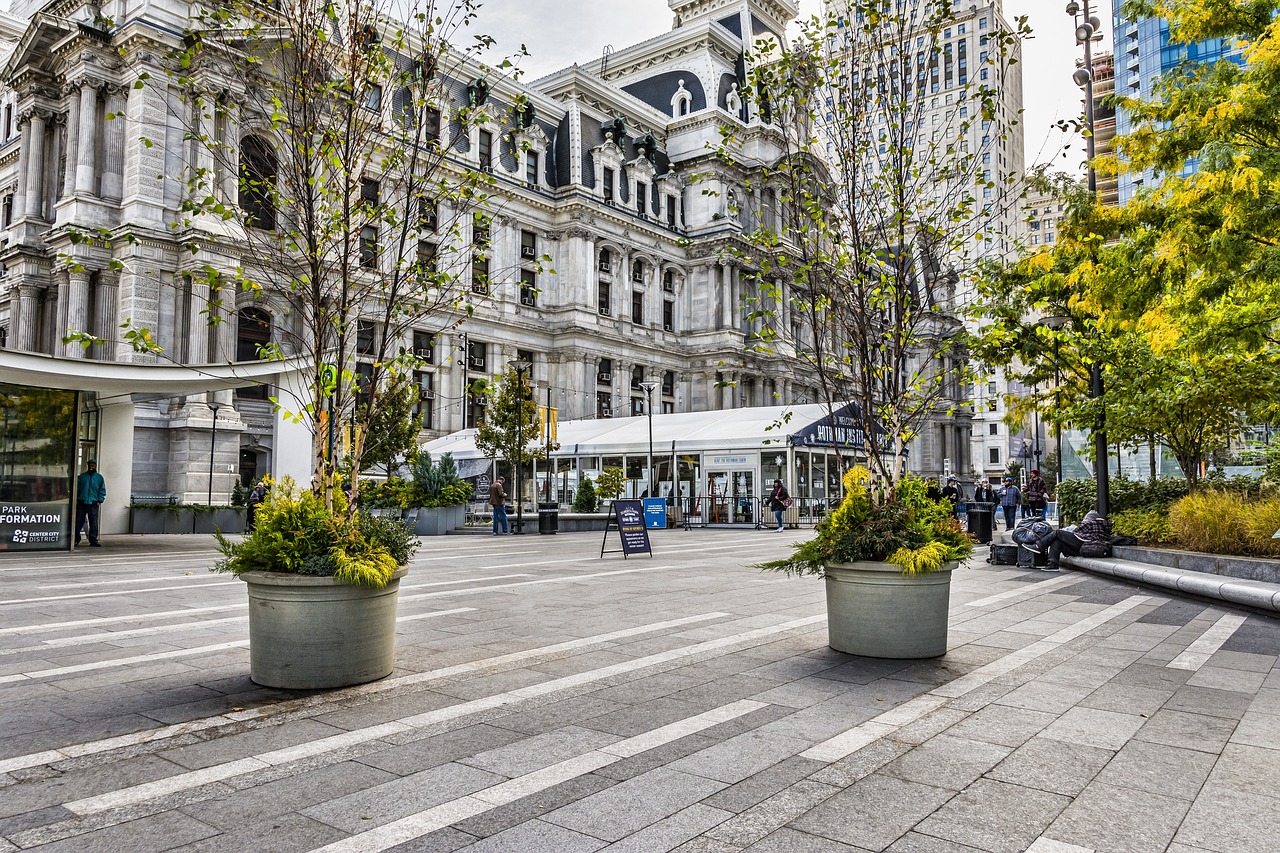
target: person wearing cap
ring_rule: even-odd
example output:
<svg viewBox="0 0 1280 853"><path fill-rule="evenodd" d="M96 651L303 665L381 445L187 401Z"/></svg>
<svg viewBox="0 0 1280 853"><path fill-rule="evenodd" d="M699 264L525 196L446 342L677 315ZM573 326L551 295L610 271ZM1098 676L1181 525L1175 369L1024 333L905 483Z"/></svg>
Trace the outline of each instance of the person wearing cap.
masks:
<svg viewBox="0 0 1280 853"><path fill-rule="evenodd" d="M1033 469L1026 490L1027 502L1030 514L1043 519L1046 513L1047 505L1047 486L1038 469Z"/></svg>
<svg viewBox="0 0 1280 853"><path fill-rule="evenodd" d="M80 545L82 530L87 526L87 533L90 547L99 547L99 514L100 506L105 499L107 492L103 476L98 472L95 459L88 459L87 470L78 476L76 487L77 504L76 509L74 538L75 544Z"/></svg>
<svg viewBox="0 0 1280 853"><path fill-rule="evenodd" d="M1006 530L1012 530L1016 526L1018 509L1021 502L1021 493L1011 477L1006 477L1003 482L1003 486L997 491L997 496L1006 521Z"/></svg>
<svg viewBox="0 0 1280 853"><path fill-rule="evenodd" d="M974 500L976 503L995 504L997 500L995 491L987 478L982 478L975 490Z"/></svg>

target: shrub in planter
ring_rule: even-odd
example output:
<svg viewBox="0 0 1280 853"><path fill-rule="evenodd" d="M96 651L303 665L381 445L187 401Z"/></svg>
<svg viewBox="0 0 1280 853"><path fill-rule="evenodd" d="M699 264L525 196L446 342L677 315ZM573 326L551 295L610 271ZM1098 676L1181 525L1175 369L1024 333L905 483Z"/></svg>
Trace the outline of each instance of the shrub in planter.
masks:
<svg viewBox="0 0 1280 853"><path fill-rule="evenodd" d="M1170 522L1180 545L1190 550L1216 554L1266 556L1280 556L1280 541L1270 538L1280 526L1280 498L1246 500L1236 493L1209 490L1190 495L1174 505L1170 512Z"/></svg>
<svg viewBox="0 0 1280 853"><path fill-rule="evenodd" d="M288 477L270 490L257 511L255 530L238 543L217 535L222 557L213 570L237 574L255 571L330 576L340 583L376 589L386 587L398 567L410 559L417 542L398 519L360 514L354 523L345 521L346 503L340 492L334 495L334 508L331 513L313 492L300 489Z"/></svg>
<svg viewBox="0 0 1280 853"><path fill-rule="evenodd" d="M900 480L892 495L874 495L868 487L871 472L860 466L850 470L844 477L845 497L839 507L819 523L815 537L797 546L790 557L757 565L763 569L779 571L798 576L824 574L826 563L886 562L897 566L903 574L911 575L937 571L972 554L972 544L955 518L950 502L931 500L927 495L927 483L913 476Z"/></svg>
<svg viewBox="0 0 1280 853"><path fill-rule="evenodd" d="M599 500L594 483L589 479L584 479L579 485L572 506L573 513L591 513L597 511Z"/></svg>
<svg viewBox="0 0 1280 853"><path fill-rule="evenodd" d="M430 452L420 452L410 462L411 479L405 486L404 507L445 507L460 506L472 498L473 488L459 477L455 461L450 453L442 454L438 462L433 462Z"/></svg>

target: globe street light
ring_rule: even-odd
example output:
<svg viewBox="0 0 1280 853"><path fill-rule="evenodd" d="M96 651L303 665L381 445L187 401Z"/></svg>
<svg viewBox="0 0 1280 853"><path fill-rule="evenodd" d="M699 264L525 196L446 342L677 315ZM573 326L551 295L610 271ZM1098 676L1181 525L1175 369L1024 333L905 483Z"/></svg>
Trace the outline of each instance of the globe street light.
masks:
<svg viewBox="0 0 1280 853"><path fill-rule="evenodd" d="M1084 47L1084 64L1073 73L1073 80L1085 90L1085 124L1088 190L1091 198L1096 198L1097 183L1095 167L1094 102L1092 63L1092 41L1100 36L1101 20L1091 14L1090 0L1083 0L1083 8L1074 0L1070 0L1065 11L1074 18L1076 25L1075 34L1077 42ZM1097 493L1096 510L1100 516L1107 517L1109 513L1109 490L1108 445L1106 432L1103 376L1101 364L1096 358L1091 366L1090 397L1097 400L1097 413L1094 428L1095 462Z"/></svg>
<svg viewBox="0 0 1280 853"><path fill-rule="evenodd" d="M1043 318L1040 322L1055 333L1053 340L1053 356L1055 376L1055 403L1060 405L1060 377L1059 338L1056 333L1062 330L1070 321L1070 317L1056 315ZM1063 460L1061 434L1061 426L1060 421L1055 423L1056 484L1061 484L1063 476Z"/></svg>
<svg viewBox="0 0 1280 853"><path fill-rule="evenodd" d="M524 373L532 367L531 361L520 359L507 362L516 371L517 383L517 403L516 407L517 423L517 450L514 475L515 483L516 515L515 533L523 534L522 520L522 465L524 449L522 426L523 422L523 403Z"/></svg>
<svg viewBox="0 0 1280 853"><path fill-rule="evenodd" d="M653 428L652 395L657 386L655 382L650 381L640 383L640 387L645 391L646 397L645 408L648 419L648 451L646 476L648 483L648 489L650 497L658 497L654 480L653 461Z"/></svg>

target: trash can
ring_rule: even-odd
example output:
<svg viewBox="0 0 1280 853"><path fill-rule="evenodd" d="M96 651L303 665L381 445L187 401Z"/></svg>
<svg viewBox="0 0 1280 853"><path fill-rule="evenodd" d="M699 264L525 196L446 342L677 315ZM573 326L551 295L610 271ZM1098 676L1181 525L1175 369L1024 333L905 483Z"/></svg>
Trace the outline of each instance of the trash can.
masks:
<svg viewBox="0 0 1280 853"><path fill-rule="evenodd" d="M538 505L538 530L539 534L556 534L558 531L558 503L554 502L540 502Z"/></svg>
<svg viewBox="0 0 1280 853"><path fill-rule="evenodd" d="M969 503L968 508L967 530L981 543L989 543L992 538L994 505L987 503Z"/></svg>

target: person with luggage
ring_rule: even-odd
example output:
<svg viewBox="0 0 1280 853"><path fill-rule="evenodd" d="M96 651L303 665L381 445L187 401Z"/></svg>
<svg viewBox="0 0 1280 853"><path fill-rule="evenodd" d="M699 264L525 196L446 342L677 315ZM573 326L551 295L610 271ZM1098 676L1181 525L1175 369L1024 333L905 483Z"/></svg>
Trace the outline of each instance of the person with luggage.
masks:
<svg viewBox="0 0 1280 853"><path fill-rule="evenodd" d="M1052 530L1031 543L1024 543L1023 547L1034 553L1047 553L1047 561L1043 571L1055 572L1060 570L1060 557L1064 552L1069 556L1107 556L1110 552L1111 522L1098 514L1096 510L1090 510L1078 526Z"/></svg>
<svg viewBox="0 0 1280 853"><path fill-rule="evenodd" d="M1021 492L1010 477L1005 477L1003 486L996 494L1006 522L1006 531L1012 531L1016 525L1018 511L1021 501Z"/></svg>

